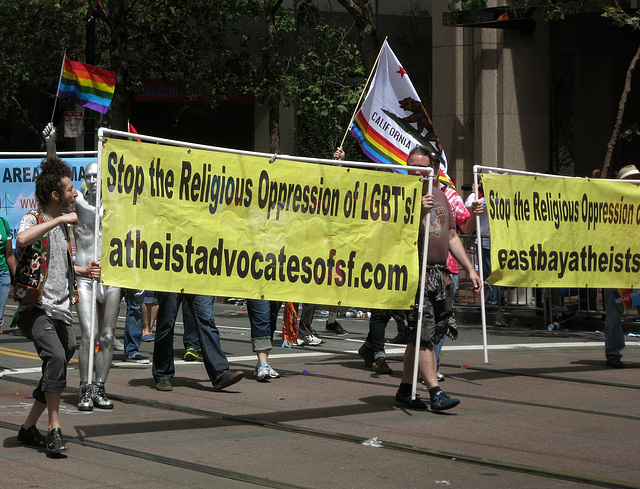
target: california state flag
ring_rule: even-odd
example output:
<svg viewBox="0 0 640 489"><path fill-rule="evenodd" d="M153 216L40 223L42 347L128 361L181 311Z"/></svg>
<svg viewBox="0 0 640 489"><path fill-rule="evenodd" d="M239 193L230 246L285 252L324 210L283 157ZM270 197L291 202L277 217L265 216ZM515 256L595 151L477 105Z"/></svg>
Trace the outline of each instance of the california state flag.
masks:
<svg viewBox="0 0 640 489"><path fill-rule="evenodd" d="M431 144L443 157L444 166L440 167L446 172L446 163L440 142L426 111L406 72L386 41L380 55L375 74L369 88L367 95L350 128L366 155L374 161L387 164L405 165L409 153L415 146Z"/></svg>

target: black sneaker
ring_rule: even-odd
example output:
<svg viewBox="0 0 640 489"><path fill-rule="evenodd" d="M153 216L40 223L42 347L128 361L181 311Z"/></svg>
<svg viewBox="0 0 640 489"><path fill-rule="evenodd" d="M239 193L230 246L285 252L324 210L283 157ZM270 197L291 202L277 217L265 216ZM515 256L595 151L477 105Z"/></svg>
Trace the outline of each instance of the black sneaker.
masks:
<svg viewBox="0 0 640 489"><path fill-rule="evenodd" d="M620 369L624 368L624 365L620 359L620 357L609 357L606 362L606 366L612 368L616 369Z"/></svg>
<svg viewBox="0 0 640 489"><path fill-rule="evenodd" d="M414 409L425 410L429 407L426 403L421 400L418 394L415 399L411 399L411 395L406 396L399 394L401 393L396 393L395 399L397 403L409 408Z"/></svg>
<svg viewBox="0 0 640 489"><path fill-rule="evenodd" d="M341 325L338 321L331 323L327 322L325 328L327 332L331 332L337 335L347 335L348 333Z"/></svg>
<svg viewBox="0 0 640 489"><path fill-rule="evenodd" d="M375 372L379 374L392 374L393 370L387 365L385 357L379 357L375 359L374 368Z"/></svg>
<svg viewBox="0 0 640 489"><path fill-rule="evenodd" d="M156 382L156 389L159 391L172 391L173 387L170 380L168 379L162 379L162 380Z"/></svg>
<svg viewBox="0 0 640 489"><path fill-rule="evenodd" d="M244 375L242 371L226 371L219 377L213 385L213 390L218 391L234 384L238 382L242 379Z"/></svg>
<svg viewBox="0 0 640 489"><path fill-rule="evenodd" d="M46 448L49 453L58 455L64 452L68 451L68 446L66 442L63 438L60 428L53 428L48 434L47 439L47 443Z"/></svg>
<svg viewBox="0 0 640 489"><path fill-rule="evenodd" d="M46 445L46 439L40 432L35 425L33 425L27 429L21 426L17 438L18 441L23 444L37 447L41 447Z"/></svg>
<svg viewBox="0 0 640 489"><path fill-rule="evenodd" d="M441 411L453 408L457 406L460 402L460 399L450 398L445 392L441 391L432 398L430 403L432 411Z"/></svg>
<svg viewBox="0 0 640 489"><path fill-rule="evenodd" d="M366 367L372 367L375 361L374 352L364 344L359 348L358 352L359 356L363 359Z"/></svg>
<svg viewBox="0 0 640 489"><path fill-rule="evenodd" d="M130 362L132 362L140 364L149 364L150 362L149 358L139 353L135 353L135 354L129 357L125 357L125 361Z"/></svg>

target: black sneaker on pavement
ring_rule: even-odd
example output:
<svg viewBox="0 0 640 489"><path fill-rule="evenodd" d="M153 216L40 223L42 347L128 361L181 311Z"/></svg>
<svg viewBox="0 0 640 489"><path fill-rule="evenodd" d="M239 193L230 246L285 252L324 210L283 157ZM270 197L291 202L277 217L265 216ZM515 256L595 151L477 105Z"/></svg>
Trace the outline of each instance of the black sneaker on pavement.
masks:
<svg viewBox="0 0 640 489"><path fill-rule="evenodd" d="M430 403L432 411L441 411L453 408L457 406L460 402L460 399L451 398L445 393L442 390L431 399Z"/></svg>
<svg viewBox="0 0 640 489"><path fill-rule="evenodd" d="M327 322L325 328L327 332L329 332L333 333L337 335L347 335L348 333L341 325L338 321L331 323Z"/></svg>
<svg viewBox="0 0 640 489"><path fill-rule="evenodd" d="M620 357L609 357L606 362L606 366L612 368L616 369L620 369L624 368L624 365L620 359Z"/></svg>
<svg viewBox="0 0 640 489"><path fill-rule="evenodd" d="M444 382L445 380L445 376L438 371L437 374L437 381L440 382Z"/></svg>
<svg viewBox="0 0 640 489"><path fill-rule="evenodd" d="M359 356L363 359L366 367L372 367L375 361L374 352L364 344L359 348L358 352Z"/></svg>
<svg viewBox="0 0 640 489"><path fill-rule="evenodd" d="M393 370L387 365L385 357L377 357L379 358L375 359L374 368L375 372L379 374L392 374Z"/></svg>
<svg viewBox="0 0 640 489"><path fill-rule="evenodd" d="M134 355L127 357L125 357L125 361L130 362L141 364L149 364L150 362L148 357L144 356L139 353L135 353Z"/></svg>
<svg viewBox="0 0 640 489"><path fill-rule="evenodd" d="M242 371L226 371L221 375L213 385L213 390L218 391L234 384L238 382L242 379L244 375Z"/></svg>
<svg viewBox="0 0 640 489"><path fill-rule="evenodd" d="M421 400L418 394L415 399L411 399L411 395L406 396L399 394L401 393L396 393L395 399L397 403L409 408L414 409L424 410L428 408L427 404Z"/></svg>
<svg viewBox="0 0 640 489"><path fill-rule="evenodd" d="M173 387L170 380L168 379L162 379L156 383L156 389L159 391L172 391Z"/></svg>

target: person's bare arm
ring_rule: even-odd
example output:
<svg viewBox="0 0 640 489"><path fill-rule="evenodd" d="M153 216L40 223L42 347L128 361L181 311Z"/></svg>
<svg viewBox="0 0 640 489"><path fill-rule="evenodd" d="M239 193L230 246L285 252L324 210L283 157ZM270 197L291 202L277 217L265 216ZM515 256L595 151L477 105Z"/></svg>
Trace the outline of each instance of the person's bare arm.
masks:
<svg viewBox="0 0 640 489"><path fill-rule="evenodd" d="M471 280L474 286L474 293L479 294L482 286L482 282L469 259L462 243L455 229L451 229L449 232L449 250L453 256L467 273L469 280Z"/></svg>

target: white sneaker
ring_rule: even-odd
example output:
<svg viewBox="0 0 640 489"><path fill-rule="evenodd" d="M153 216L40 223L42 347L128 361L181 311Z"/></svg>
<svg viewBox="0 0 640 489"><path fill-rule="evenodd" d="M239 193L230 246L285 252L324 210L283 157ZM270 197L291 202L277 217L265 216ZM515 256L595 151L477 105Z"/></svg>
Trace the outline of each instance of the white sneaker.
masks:
<svg viewBox="0 0 640 489"><path fill-rule="evenodd" d="M124 344L119 339L114 337L113 342L113 350L116 351L124 351Z"/></svg>
<svg viewBox="0 0 640 489"><path fill-rule="evenodd" d="M253 375L256 377L258 381L267 381L269 377L269 371L268 364L264 363L263 363L256 365Z"/></svg>
<svg viewBox="0 0 640 489"><path fill-rule="evenodd" d="M268 374L270 378L279 378L280 376L280 374L276 371L268 364L267 363L267 368L269 372Z"/></svg>
<svg viewBox="0 0 640 489"><path fill-rule="evenodd" d="M322 339L321 341L318 337L311 335L301 335L297 340L298 347L299 346L303 346L307 345L312 346L317 346L321 344L322 344Z"/></svg>

